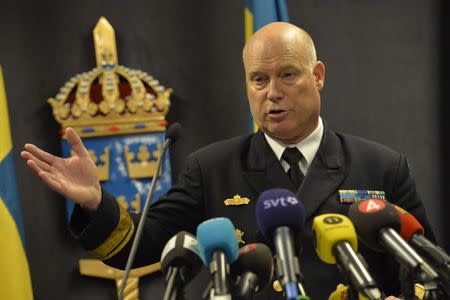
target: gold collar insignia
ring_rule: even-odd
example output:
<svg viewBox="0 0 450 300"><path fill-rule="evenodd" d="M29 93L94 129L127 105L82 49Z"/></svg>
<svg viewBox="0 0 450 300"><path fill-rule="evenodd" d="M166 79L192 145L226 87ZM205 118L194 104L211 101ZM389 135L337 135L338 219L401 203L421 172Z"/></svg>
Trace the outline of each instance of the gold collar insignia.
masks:
<svg viewBox="0 0 450 300"><path fill-rule="evenodd" d="M236 194L233 198L229 198L224 201L225 205L228 206L232 205L233 206L247 205L250 201L251 200L245 197L241 197L240 195Z"/></svg>

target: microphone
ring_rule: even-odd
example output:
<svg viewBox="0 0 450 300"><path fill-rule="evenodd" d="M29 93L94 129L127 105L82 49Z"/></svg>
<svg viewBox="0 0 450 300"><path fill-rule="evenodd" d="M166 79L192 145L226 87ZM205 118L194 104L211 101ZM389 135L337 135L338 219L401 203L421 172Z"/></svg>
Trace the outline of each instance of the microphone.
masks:
<svg viewBox="0 0 450 300"><path fill-rule="evenodd" d="M204 264L209 266L211 275L213 276L213 289L210 291L213 293L213 297L220 299L231 299L229 288L229 264L232 264L238 257L238 243L234 226L228 218L213 218L198 225L197 230L198 249Z"/></svg>
<svg viewBox="0 0 450 300"><path fill-rule="evenodd" d="M132 245L125 269L124 274L119 291L118 296L119 300L123 300L123 293L136 253L140 240L144 226L145 220L149 209L156 185L160 175L161 171L162 161L165 154L170 144L174 144L181 134L182 128L179 123L173 123L166 131L166 136L165 141L162 148L161 153L157 161L157 165L155 174L152 180L146 199L145 204L143 209Z"/></svg>
<svg viewBox="0 0 450 300"><path fill-rule="evenodd" d="M237 260L231 267L231 274L237 278L236 287L233 294L233 298L239 300L244 300L253 299L254 295L265 288L271 280L273 272L273 259L271 251L265 244L257 243L249 244L239 249L239 255Z"/></svg>
<svg viewBox="0 0 450 300"><path fill-rule="evenodd" d="M409 242L416 251L429 262L439 275L439 280L443 288L447 295L450 295L450 258L446 252L441 248L433 243L425 237L423 236L424 230L422 226L414 216L405 210L395 205L394 206L397 210L397 211L401 221L401 230L400 234L402 238Z"/></svg>
<svg viewBox="0 0 450 300"><path fill-rule="evenodd" d="M171 300L184 299L183 288L193 277L199 273L202 263L197 247L198 243L194 236L184 231L180 231L167 242L163 250L160 261L161 265L161 271L165 276L166 288L163 300Z"/></svg>
<svg viewBox="0 0 450 300"><path fill-rule="evenodd" d="M362 294L371 300L379 300L382 296L381 292L377 286L375 281L361 260L356 253L358 245L356 232L352 222L346 216L339 214L325 214L314 217L312 231L313 229L316 253L323 262L330 264L337 264L340 271L350 284L355 291Z"/></svg>
<svg viewBox="0 0 450 300"><path fill-rule="evenodd" d="M169 145L170 144L174 144L179 137L181 136L183 129L183 127L179 124L181 123L176 122L169 126L167 130L166 131L165 138ZM169 146L168 144L166 148Z"/></svg>
<svg viewBox="0 0 450 300"><path fill-rule="evenodd" d="M349 207L349 217L353 222L360 238L368 247L376 251L384 252L386 250L395 257L402 267L408 271L405 280L410 280L416 278L420 281L425 282L433 281L439 276L417 253L417 252L406 243L397 232L400 231L401 224L397 211L391 204L386 201L377 199L366 199ZM415 291L404 289L404 292L413 295Z"/></svg>
<svg viewBox="0 0 450 300"><path fill-rule="evenodd" d="M262 193L257 200L256 209L256 218L259 229L264 237L275 249L277 255L275 259L275 266L276 274L282 285L285 293L288 300L295 300L302 296L306 296L303 286L301 284L302 276L300 270L299 261L296 255L294 237L298 236L304 224L304 208L302 203L297 199L293 193L285 189L271 189Z"/></svg>

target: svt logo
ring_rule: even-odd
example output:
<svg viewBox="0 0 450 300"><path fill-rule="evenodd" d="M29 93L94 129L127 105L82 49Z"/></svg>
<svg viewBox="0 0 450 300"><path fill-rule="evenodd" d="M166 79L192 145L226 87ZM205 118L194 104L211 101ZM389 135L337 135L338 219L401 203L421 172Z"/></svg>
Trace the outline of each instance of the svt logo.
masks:
<svg viewBox="0 0 450 300"><path fill-rule="evenodd" d="M264 209L268 209L280 206L284 207L291 206L295 205L299 203L297 199L294 197L289 196L285 198L283 197L282 197L274 199L268 199L263 201Z"/></svg>

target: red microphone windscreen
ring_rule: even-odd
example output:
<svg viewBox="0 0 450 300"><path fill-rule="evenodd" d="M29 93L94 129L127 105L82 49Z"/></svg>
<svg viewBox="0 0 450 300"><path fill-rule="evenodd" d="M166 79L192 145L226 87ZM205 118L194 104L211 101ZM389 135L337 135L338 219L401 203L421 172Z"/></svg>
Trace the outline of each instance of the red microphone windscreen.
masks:
<svg viewBox="0 0 450 300"><path fill-rule="evenodd" d="M399 215L401 222L401 227L400 234L403 239L407 241L409 241L413 235L417 233L423 235L424 233L424 229L417 219L411 214L405 210L399 207L400 206L393 205L396 209Z"/></svg>

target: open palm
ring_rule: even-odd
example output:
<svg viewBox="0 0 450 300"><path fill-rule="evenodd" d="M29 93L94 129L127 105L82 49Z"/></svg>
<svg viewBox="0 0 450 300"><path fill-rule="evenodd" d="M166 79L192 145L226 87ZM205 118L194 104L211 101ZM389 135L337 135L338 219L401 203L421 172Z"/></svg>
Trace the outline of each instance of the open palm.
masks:
<svg viewBox="0 0 450 300"><path fill-rule="evenodd" d="M95 210L99 205L101 198L101 190L96 167L89 155L80 138L72 128L67 128L66 131L67 142L71 145L74 155L69 158L63 158L56 156L44 151L33 144L25 144L25 151L21 151L21 156L26 160L29 167L51 188L65 197L70 199L84 207L90 210Z"/></svg>

